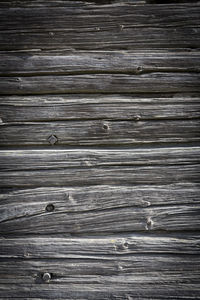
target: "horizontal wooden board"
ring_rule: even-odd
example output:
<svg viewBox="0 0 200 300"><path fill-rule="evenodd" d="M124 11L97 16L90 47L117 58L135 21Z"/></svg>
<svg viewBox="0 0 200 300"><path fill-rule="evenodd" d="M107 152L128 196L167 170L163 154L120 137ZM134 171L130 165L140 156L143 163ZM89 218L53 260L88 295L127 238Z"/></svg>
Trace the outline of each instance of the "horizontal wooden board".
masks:
<svg viewBox="0 0 200 300"><path fill-rule="evenodd" d="M200 95L177 95L165 96L147 95L143 96L117 95L70 95L16 96L0 96L0 118L3 123L16 122L48 121L77 120L89 120L93 119L112 120L133 120L138 118L142 120L175 119L191 119L200 117Z"/></svg>
<svg viewBox="0 0 200 300"><path fill-rule="evenodd" d="M134 117L133 120L126 121L116 120L96 120L74 121L66 121L44 122L0 123L0 136L1 146L33 146L46 145L50 146L55 145L74 145L78 146L105 145L133 145L149 143L172 143L181 142L185 143L190 142L200 142L200 134L199 129L200 119L186 120L141 120Z"/></svg>
<svg viewBox="0 0 200 300"><path fill-rule="evenodd" d="M67 149L69 150L61 149L18 150L0 150L0 171L4 172L9 171L25 171L48 170L59 170L78 168L89 169L111 167L128 167L132 168L164 166L173 166L180 167L178 166L198 165L200 157L200 147L191 147L179 147L157 148L143 148L145 149L137 148L133 149L129 148L113 149Z"/></svg>
<svg viewBox="0 0 200 300"><path fill-rule="evenodd" d="M147 93L190 92L200 92L200 73L171 73L153 72L151 73L134 75L130 74L94 74L86 75L88 74L80 75L58 75L18 77L1 77L0 86L0 95L24 94L45 94L68 93Z"/></svg>
<svg viewBox="0 0 200 300"><path fill-rule="evenodd" d="M81 238L36 237L10 238L0 238L0 258L7 259L7 258L42 259L86 259L84 260L91 259L96 260L100 259L105 260L127 260L131 259L131 255L144 254L173 254L177 255L190 254L194 255L199 254L200 240L200 236L197 232L196 234L177 233L173 235L166 235L135 234L116 236Z"/></svg>
<svg viewBox="0 0 200 300"><path fill-rule="evenodd" d="M0 284L31 284L40 285L44 282L40 276L45 272L51 273L52 278L49 282L49 285L58 284L68 284L68 288L73 287L73 284L84 284L92 287L94 285L102 287L105 286L119 285L117 289L120 290L121 285L130 285L151 284L156 286L156 284L160 285L168 283L184 284L184 282L197 284L199 287L199 281L200 269L199 271L200 260L199 256L192 255L179 256L169 255L165 256L156 254L157 255L128 255L111 260L102 258L98 259L70 260L53 259L49 260L19 260L13 259L0 261Z"/></svg>
<svg viewBox="0 0 200 300"><path fill-rule="evenodd" d="M111 209L106 209L86 211L80 211L72 212L65 210L58 212L53 212L49 213L45 211L44 203L40 204L35 203L30 205L30 210L27 204L25 208L23 205L21 211L19 206L17 206L15 215L11 208L7 213L12 212L12 216L6 219L6 211L4 206L4 220L0 222L0 234L3 235L16 234L20 235L27 234L56 234L60 233L67 234L107 234L123 232L144 231L184 231L199 230L200 223L199 216L200 210L198 205L180 205L140 208L132 206L128 207L118 207Z"/></svg>
<svg viewBox="0 0 200 300"><path fill-rule="evenodd" d="M199 170L199 147L184 147L180 148L170 148L109 150L89 150L85 149L67 150L17 150L0 150L1 169L0 176L0 186L11 187L17 187L42 186L57 186L97 184L165 184L184 182L198 182Z"/></svg>
<svg viewBox="0 0 200 300"><path fill-rule="evenodd" d="M71 188L39 188L13 191L7 190L1 192L0 199L0 221L4 222L15 219L31 217L42 214L47 214L46 218L49 218L47 209L49 205L53 205L53 209L54 213L77 213L94 211L94 215L96 210L102 211L112 209L129 208L149 208L150 212L152 207L172 206L191 205L199 205L200 188L198 184L191 184L186 183L182 184L174 184L163 186L138 186L134 187L126 186L91 186Z"/></svg>
<svg viewBox="0 0 200 300"><path fill-rule="evenodd" d="M59 300L57 299L78 300L76 299L85 300L108 300L112 299L123 300L130 300L134 299L141 300L141 298L146 300L153 299L159 300L162 299L168 300L169 298L174 299L188 300L189 299L195 300L199 298L199 284L193 284L188 282L175 284L174 282L170 283L166 280L161 283L151 284L142 283L134 285L134 284L119 283L115 284L113 282L109 285L105 283L101 285L97 284L77 284L39 284L6 284L0 285L0 292L3 298L3 300L12 298L14 294L16 298L25 299L29 298L34 300L49 299Z"/></svg>
<svg viewBox="0 0 200 300"><path fill-rule="evenodd" d="M83 5L84 4L84 0L80 0L76 1L72 0L56 0L52 1L42 0L29 0L28 2L25 0L2 0L0 3L1 8L6 7L4 8L13 7L11 8L18 7L45 7L70 7L76 7L78 2ZM90 0L86 2L88 2L92 4L96 3L100 5L101 4L108 4L113 1L112 0ZM150 0L122 0L119 2L132 2L132 6L134 4L144 4ZM187 2L187 0L177 0L177 2L183 2ZM190 0L194 2L198 0ZM169 4L171 0L168 0ZM116 2L118 1L114 0Z"/></svg>
<svg viewBox="0 0 200 300"><path fill-rule="evenodd" d="M199 148L168 149L146 150L107 151L102 150L96 151L70 151L63 150L53 151L44 150L40 151L1 151L2 172L0 174L1 186L15 187L42 186L98 184L156 184L156 186L118 186L102 186L71 188L44 188L3 192L1 196L1 218L0 229L1 233L57 233L112 232L141 230L198 230L199 224L199 186L195 184L188 184L187 182L199 182ZM54 206L52 213L47 210L49 204ZM89 156L89 160L82 160ZM183 184L174 185L175 182ZM165 185L158 187L159 183ZM166 186L167 182L172 185Z"/></svg>
<svg viewBox="0 0 200 300"><path fill-rule="evenodd" d="M0 28L1 32L0 41L0 50L33 49L85 49L89 50L102 49L119 49L186 48L198 48L200 40L199 33L199 15L200 7L198 3L172 4L163 4L135 5L135 3L123 3L119 2L108 5L99 5L86 2L68 1L64 7L54 8L43 7L11 8L2 8L0 14Z"/></svg>
<svg viewBox="0 0 200 300"><path fill-rule="evenodd" d="M65 52L36 52L30 53L24 52L8 53L0 54L0 76L19 76L42 75L68 74L87 73L124 73L141 74L149 72L200 72L200 52L174 52L159 50L161 51L147 51L143 50L138 52L136 51L93 51Z"/></svg>

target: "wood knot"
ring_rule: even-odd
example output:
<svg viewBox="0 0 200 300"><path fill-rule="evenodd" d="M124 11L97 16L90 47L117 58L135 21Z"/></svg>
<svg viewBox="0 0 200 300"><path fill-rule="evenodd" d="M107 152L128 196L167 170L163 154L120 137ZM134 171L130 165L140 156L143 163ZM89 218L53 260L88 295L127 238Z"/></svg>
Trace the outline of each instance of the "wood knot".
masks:
<svg viewBox="0 0 200 300"><path fill-rule="evenodd" d="M52 135L48 137L48 142L52 145L54 145L58 140L58 138L54 135Z"/></svg>
<svg viewBox="0 0 200 300"><path fill-rule="evenodd" d="M146 221L146 230L151 230L152 228L153 222L151 218L149 216Z"/></svg>
<svg viewBox="0 0 200 300"><path fill-rule="evenodd" d="M102 127L106 132L107 130L108 132L109 128L108 124L106 124L104 123Z"/></svg>
<svg viewBox="0 0 200 300"><path fill-rule="evenodd" d="M150 206L152 204L148 201L142 201L141 203L141 207L145 208Z"/></svg>
<svg viewBox="0 0 200 300"><path fill-rule="evenodd" d="M133 118L135 122L136 120L136 122L141 120L141 116L140 115L135 115Z"/></svg>
<svg viewBox="0 0 200 300"><path fill-rule="evenodd" d="M128 249L129 245L128 242L124 242L123 246L124 246L125 249Z"/></svg>

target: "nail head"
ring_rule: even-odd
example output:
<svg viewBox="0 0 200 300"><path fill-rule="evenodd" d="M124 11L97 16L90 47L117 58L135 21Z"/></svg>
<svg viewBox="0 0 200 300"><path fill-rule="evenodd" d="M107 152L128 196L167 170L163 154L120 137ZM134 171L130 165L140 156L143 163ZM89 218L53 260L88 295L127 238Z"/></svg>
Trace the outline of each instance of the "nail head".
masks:
<svg viewBox="0 0 200 300"><path fill-rule="evenodd" d="M45 272L42 276L42 279L46 282L50 281L51 277L51 274L46 272L46 274Z"/></svg>
<svg viewBox="0 0 200 300"><path fill-rule="evenodd" d="M52 135L48 137L48 142L52 145L54 145L58 140L56 136L54 135Z"/></svg>
<svg viewBox="0 0 200 300"><path fill-rule="evenodd" d="M49 212L50 212L54 211L54 207L55 208L53 204L48 204L46 207L46 211Z"/></svg>
<svg viewBox="0 0 200 300"><path fill-rule="evenodd" d="M103 124L103 128L104 130L108 130L108 128L109 128L107 124Z"/></svg>

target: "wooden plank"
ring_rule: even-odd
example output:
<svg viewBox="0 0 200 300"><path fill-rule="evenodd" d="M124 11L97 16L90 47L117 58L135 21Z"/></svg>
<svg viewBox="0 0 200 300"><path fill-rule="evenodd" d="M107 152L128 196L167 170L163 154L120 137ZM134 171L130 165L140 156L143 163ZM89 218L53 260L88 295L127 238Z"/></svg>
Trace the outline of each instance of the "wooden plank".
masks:
<svg viewBox="0 0 200 300"><path fill-rule="evenodd" d="M62 231L60 227L61 222L63 227L68 218L72 219L74 214L77 214L77 220L83 213L88 213L92 216L89 222L95 221L95 215L102 212L106 215L106 211L110 212L114 209L118 209L114 215L113 222L116 218L121 208L122 213L130 208L130 211L127 216L134 219L133 212L134 211L136 221L131 221L134 229L137 225L143 229L146 224L146 220L151 214L151 218L155 215L165 213L173 211L175 216L179 211L177 210L191 214L190 205L193 207L193 212L198 211L200 189L198 184L189 184L185 183L181 184L162 186L140 186L136 187L122 186L104 186L68 188L42 188L12 191L3 191L0 197L0 231L9 233L16 232L20 233L23 226L25 227L23 233L29 233L29 227L33 227L30 231L35 232L34 227L44 218L44 222L36 232L52 231L52 226L56 226L56 216L58 216L58 227L57 232ZM115 227L108 229L114 232ZM74 232L79 231L76 227ZM85 227L87 230L88 226L86 223ZM175 225L180 221L175 221ZM158 222L162 223L161 218ZM169 223L166 227L170 227ZM168 221L171 218L167 217ZM96 226L94 222L93 226Z"/></svg>
<svg viewBox="0 0 200 300"><path fill-rule="evenodd" d="M6 7L6 8L10 7L14 8L15 7L28 7L26 8L35 7L46 7L44 8L51 7L76 7L78 1L78 4L83 6L85 1L81 0L77 1L65 0L55 0L52 2L50 2L46 0L29 0L28 2L25 0L2 0L0 3L0 8ZM90 4L95 4L95 3L104 5L105 4L110 4L108 3L113 1L109 0L89 0L91 1L87 1L87 3L90 2ZM136 4L144 4L150 1L142 0L121 0L120 2L126 2L130 1L132 5ZM190 0L194 2L198 0ZM182 0L184 3L184 1L187 2L187 0ZM181 0L178 0L179 3Z"/></svg>
<svg viewBox="0 0 200 300"><path fill-rule="evenodd" d="M52 277L49 282L49 285L60 284L67 284L70 291L74 284L94 286L93 284L102 288L104 285L111 288L113 285L120 285L116 290L120 290L121 286L136 285L145 284L160 285L169 283L184 284L187 279L187 284L195 284L199 287L199 278L200 272L199 270L200 260L199 256L193 255L176 256L172 255L165 256L157 254L151 255L128 255L111 260L102 258L98 259L72 260L56 259L46 260L42 259L36 260L20 260L12 259L0 261L0 284L27 284L40 285L44 282L41 277L44 272L50 273Z"/></svg>
<svg viewBox="0 0 200 300"><path fill-rule="evenodd" d="M9 193L5 192L1 197L1 222L0 227L1 233L49 233L60 232L69 233L130 231L135 230L197 230L199 226L199 209L197 205L199 196L199 187L195 185L188 185L187 182L199 182L199 147L191 147L189 148L175 148L116 150L26 150L0 151L1 162L0 183L2 187L21 187L70 185L103 184L132 184L137 185L152 184L156 187L120 187L110 187L106 186L70 188L54 188L38 189ZM48 212L47 204L53 204L53 211ZM165 186L170 183L182 183L182 185L169 186ZM164 183L163 187L157 186Z"/></svg>
<svg viewBox="0 0 200 300"><path fill-rule="evenodd" d="M5 219L4 210L7 206L6 214L6 218L11 218L16 214L22 216L26 214L27 206L30 213L36 213L40 211L44 211L48 203L52 203L56 212L70 211L68 212L87 211L97 209L108 209L118 207L127 207L131 206L140 207L147 207L156 205L160 206L164 205L199 204L199 184L184 183L182 184L175 184L160 186L110 186L106 185L96 186L85 186L73 188L71 187L64 187L60 188L56 187L46 187L32 189L6 190L2 191L0 198L1 204L1 221ZM15 206L15 210L13 210L13 203Z"/></svg>
<svg viewBox="0 0 200 300"><path fill-rule="evenodd" d="M31 204L31 209L27 206L24 210L17 207L16 213L12 212L12 217L6 219L6 211L4 207L4 219L0 224L0 234L3 235L16 234L20 235L27 234L56 234L60 233L67 234L107 234L123 232L144 231L191 231L199 230L200 223L199 216L200 210L198 205L181 205L140 208L134 207L119 207L112 209L100 209L96 211L70 212L71 211L54 212L48 213L45 209L44 204L40 205L35 204L35 209L33 209L34 204ZM36 214L32 214L34 210Z"/></svg>
<svg viewBox="0 0 200 300"><path fill-rule="evenodd" d="M199 284L183 283L176 284L174 283L165 282L153 284L148 284L144 283L136 285L123 283L114 285L113 283L110 285L105 284L101 286L96 284L92 284L88 285L88 281L87 284L71 284L73 285L65 284L29 284L25 285L21 284L5 284L0 286L0 292L4 300L14 296L21 299L26 298L34 299L36 298L49 299L86 300L104 300L117 299L121 300L128 299L126 300L138 299L136 300L145 299L156 299L158 300L163 299L168 300L169 298L174 299L188 300L189 299L195 300L199 298Z"/></svg>
<svg viewBox="0 0 200 300"><path fill-rule="evenodd" d="M140 49L182 48L199 47L199 3L171 4L162 4L136 5L131 3L115 3L108 5L95 5L94 3L70 1L64 7L50 8L46 7L8 8L1 8L0 16L1 24L0 22L1 35L0 40L1 50L32 49L85 49L89 50L102 49Z"/></svg>
<svg viewBox="0 0 200 300"><path fill-rule="evenodd" d="M76 168L90 169L94 168L115 167L128 167L132 168L147 167L173 166L180 167L178 166L198 165L200 157L200 147L196 146L197 147L186 147L150 148L143 148L145 149L137 148L133 149L128 148L114 149L67 149L69 150L61 149L18 150L0 150L0 160L1 166L0 170L3 172L14 171L25 171L48 170L54 170Z"/></svg>
<svg viewBox="0 0 200 300"><path fill-rule="evenodd" d="M156 235L144 234L135 234L116 236L84 238L72 238L40 237L6 238L0 238L0 258L7 259L5 258L43 259L82 259L86 260L91 259L96 260L100 259L105 260L127 260L131 259L131 255L144 254L154 254L156 253L160 255L169 254L181 255L186 254L199 254L200 236L198 233L194 234L181 233L172 235L160 235L157 233Z"/></svg>
<svg viewBox="0 0 200 300"><path fill-rule="evenodd" d="M200 73L170 73L154 72L152 73L134 75L126 74L93 74L89 75L85 74L81 75L58 75L18 77L1 77L0 86L0 94L3 95L21 94L25 95L34 94L78 93L154 93L187 92L200 92Z"/></svg>
<svg viewBox="0 0 200 300"><path fill-rule="evenodd" d="M89 150L85 149L67 150L35 150L25 151L15 150L11 151L5 150L0 151L1 170L0 175L0 187L30 187L45 186L56 186L102 184L123 184L166 184L182 182L198 182L199 170L199 147L183 148L134 149L114 150Z"/></svg>
<svg viewBox="0 0 200 300"><path fill-rule="evenodd" d="M35 146L44 145L48 146L57 145L69 145L78 146L82 145L86 146L99 145L133 145L149 143L175 143L180 142L184 143L193 142L199 142L200 140L199 125L200 121L199 119L187 120L141 120L136 116L131 120L127 121L103 120L68 121L42 122L0 123L1 129L0 134L1 146Z"/></svg>
<svg viewBox="0 0 200 300"><path fill-rule="evenodd" d="M173 52L160 50L158 51L147 51L143 50L141 51L95 51L63 52L47 52L19 53L21 52L0 54L0 75L3 76L51 75L86 73L122 73L141 74L151 72L200 72L200 56L199 52Z"/></svg>
<svg viewBox="0 0 200 300"><path fill-rule="evenodd" d="M115 120L133 120L139 118L142 120L175 119L191 119L200 117L200 96L196 95L170 95L166 96L150 95L141 96L119 95L87 95L60 95L30 96L0 96L0 117L3 123L16 122L50 121L77 120L90 120L94 119Z"/></svg>

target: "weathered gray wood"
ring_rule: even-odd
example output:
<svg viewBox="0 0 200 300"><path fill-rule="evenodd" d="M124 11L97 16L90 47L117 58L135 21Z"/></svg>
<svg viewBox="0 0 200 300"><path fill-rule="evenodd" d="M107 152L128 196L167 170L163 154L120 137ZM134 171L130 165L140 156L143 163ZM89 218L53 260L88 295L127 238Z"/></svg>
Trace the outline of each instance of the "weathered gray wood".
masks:
<svg viewBox="0 0 200 300"><path fill-rule="evenodd" d="M53 205L53 210L55 213L74 212L80 213L90 211L120 208L143 208L155 206L190 205L198 205L200 201L200 189L198 184L185 184L175 184L164 186L140 186L136 187L124 186L94 186L70 188L40 188L12 191L3 191L0 197L0 221L6 221L19 218L24 218L46 213L48 204Z"/></svg>
<svg viewBox="0 0 200 300"><path fill-rule="evenodd" d="M94 145L132 145L142 143L148 143L199 142L200 140L200 134L199 129L200 119L186 120L141 120L133 117L133 120L126 121L104 120L94 120L58 122L40 122L4 123L0 123L0 134L1 146L46 145L77 145L75 146L83 145L87 146ZM52 139L52 135L56 137Z"/></svg>
<svg viewBox="0 0 200 300"><path fill-rule="evenodd" d="M17 260L13 259L0 261L0 284L28 284L39 285L44 283L41 276L44 272L50 273L52 277L49 282L50 285L57 284L69 284L68 289L73 288L73 284L86 285L87 290L87 284L92 287L94 285L101 287L106 286L120 291L121 287L130 285L151 284L156 286L156 284L160 285L169 283L184 284L186 280L188 284L195 284L199 287L199 283L200 269L199 271L200 260L199 256L193 255L181 256L152 254L153 255L128 255L120 257L116 259L102 258L96 260L92 259L78 260L80 259L62 260L58 259L44 260Z"/></svg>
<svg viewBox="0 0 200 300"><path fill-rule="evenodd" d="M108 167L125 167L136 168L152 166L152 167L169 166L176 166L177 168L180 166L198 165L200 158L200 147L177 147L155 148L147 148L143 149L139 148L131 149L132 148L110 149L53 149L23 150L0 150L0 171L4 172L9 171L25 171L48 170L63 170L65 169L69 171L70 168L80 168L87 169Z"/></svg>
<svg viewBox="0 0 200 300"><path fill-rule="evenodd" d="M91 51L85 52L83 51L66 53L58 52L47 52L19 53L21 52L0 54L0 75L5 76L48 75L62 74L93 73L125 73L140 74L150 72L200 72L200 56L199 52L173 52L160 50L158 51L147 51L143 50L139 52L133 51Z"/></svg>
<svg viewBox="0 0 200 300"><path fill-rule="evenodd" d="M134 75L126 74L94 74L86 75L88 74L80 75L58 75L18 77L1 77L0 86L0 94L4 95L21 94L45 94L68 93L143 93L147 92L150 93L181 92L200 92L200 73L171 73L153 72L151 73Z"/></svg>
<svg viewBox="0 0 200 300"><path fill-rule="evenodd" d="M117 95L83 95L70 95L20 96L0 96L0 117L3 123L11 122L36 121L74 120L85 119L131 120L140 118L140 120L167 119L185 119L200 118L200 95L175 95L165 96L147 95L143 96Z"/></svg>
<svg viewBox="0 0 200 300"><path fill-rule="evenodd" d="M0 174L0 184L4 187L21 187L42 186L101 184L171 184L183 182L183 186L155 187L143 187L139 188L123 187L101 187L73 189L49 189L48 194L43 188L30 191L15 192L9 195L3 194L1 202L2 217L1 232L35 233L58 232L78 233L87 232L111 232L141 230L194 230L199 228L199 209L195 204L199 194L199 188L184 183L199 181L199 156L200 152L198 147L178 148L122 150L76 150L26 150L0 151L2 170ZM48 203L55 205L55 210L49 214L45 209ZM184 204L180 206L179 199ZM158 200L159 196L163 200Z"/></svg>
<svg viewBox="0 0 200 300"><path fill-rule="evenodd" d="M51 7L72 7L76 7L78 2L78 4L83 6L85 1L83 0L74 1L68 0L56 0L52 1L42 0L29 0L28 2L25 0L2 0L0 3L0 8L6 7L6 8L10 7L14 8L15 7L28 7L26 8L35 7L46 7L44 8ZM121 0L120 3L127 2L131 2L132 6L134 4L144 4L149 2L149 0ZM100 5L101 4L108 4L113 1L111 0L90 0L86 2L94 5L96 3ZM183 2L187 2L187 0L180 0L177 2ZM114 0L114 2L118 1ZM195 0L191 1L195 2Z"/></svg>
<svg viewBox="0 0 200 300"><path fill-rule="evenodd" d="M143 208L130 207L126 207L93 211L94 210L83 212L71 212L69 211L46 213L44 205L38 205L35 214L32 213L33 209L29 212L28 206L26 210L26 214L18 218L17 213L11 218L0 222L0 234L46 234L50 233L55 234L61 233L70 234L108 234L122 232L145 231L178 231L199 230L200 223L199 216L200 210L197 205L180 205Z"/></svg>
<svg viewBox="0 0 200 300"><path fill-rule="evenodd" d="M16 299L25 297L25 299L30 298L54 299L81 300L95 300L93 299L102 300L130 300L134 299L138 300L145 299L164 299L168 300L168 298L186 300L190 299L195 300L199 298L199 284L183 283L175 284L174 282L170 283L168 281L163 283L149 284L143 283L138 285L122 283L119 286L119 283L109 285L105 283L100 286L99 284L78 284L46 284L29 284L25 285L21 284L5 284L0 286L0 292L2 296L9 297L13 297L15 294Z"/></svg>
<svg viewBox="0 0 200 300"><path fill-rule="evenodd" d="M63 150L56 150L53 152L50 150L42 150L24 151L16 150L12 151L2 150L0 153L0 159L2 167L0 174L0 186L3 187L25 187L50 186L57 186L99 184L166 184L182 182L199 182L199 154L200 152L197 146L192 148L180 148L148 149L144 150L140 149L132 150L68 150L63 152Z"/></svg>
<svg viewBox="0 0 200 300"><path fill-rule="evenodd" d="M108 5L97 5L86 2L68 1L64 7L54 8L41 7L17 8L2 8L0 14L0 28L1 30L0 43L2 50L24 49L85 49L89 50L102 49L119 49L182 48L199 47L199 43L200 39L199 34L199 4L188 3L180 5L174 4L163 4L135 5L135 3L123 3L119 2Z"/></svg>
<svg viewBox="0 0 200 300"><path fill-rule="evenodd" d="M41 237L5 238L0 238L0 258L5 258L44 259L53 259L57 258L62 259L88 259L117 260L119 257L119 260L129 260L131 255L136 254L170 254L199 254L200 240L200 236L197 232L196 234L187 233L172 235L160 235L157 233L156 235L142 234L136 234L116 236L84 238L63 238Z"/></svg>

